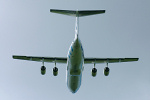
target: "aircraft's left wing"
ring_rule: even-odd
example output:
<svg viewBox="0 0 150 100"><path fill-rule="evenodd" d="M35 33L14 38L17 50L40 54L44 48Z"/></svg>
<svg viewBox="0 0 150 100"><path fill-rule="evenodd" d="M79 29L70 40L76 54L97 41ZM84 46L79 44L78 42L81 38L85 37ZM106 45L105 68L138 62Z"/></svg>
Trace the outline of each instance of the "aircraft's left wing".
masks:
<svg viewBox="0 0 150 100"><path fill-rule="evenodd" d="M44 62L50 62L63 63L67 63L67 58L59 57L41 57L27 56L23 56L13 55L13 59L26 60L31 61Z"/></svg>
<svg viewBox="0 0 150 100"><path fill-rule="evenodd" d="M85 64L96 63L113 63L126 62L138 61L139 58L85 58L84 61Z"/></svg>

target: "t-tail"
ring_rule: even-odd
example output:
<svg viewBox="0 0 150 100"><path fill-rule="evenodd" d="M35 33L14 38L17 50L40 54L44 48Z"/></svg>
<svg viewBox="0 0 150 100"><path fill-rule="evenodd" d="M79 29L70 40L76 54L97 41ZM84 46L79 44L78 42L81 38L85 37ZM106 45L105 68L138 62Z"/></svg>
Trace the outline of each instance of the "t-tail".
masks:
<svg viewBox="0 0 150 100"><path fill-rule="evenodd" d="M78 38L79 32L79 17L89 16L92 15L101 14L105 13L105 10L80 10L82 11L74 10L62 10L54 9L50 9L50 12L55 13L66 15L76 17L75 31L75 38Z"/></svg>

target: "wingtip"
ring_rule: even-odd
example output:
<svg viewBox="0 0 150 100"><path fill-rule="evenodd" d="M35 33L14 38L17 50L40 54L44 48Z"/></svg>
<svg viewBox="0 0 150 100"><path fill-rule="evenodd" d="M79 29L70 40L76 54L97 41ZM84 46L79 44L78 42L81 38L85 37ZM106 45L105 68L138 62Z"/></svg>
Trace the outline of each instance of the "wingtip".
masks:
<svg viewBox="0 0 150 100"><path fill-rule="evenodd" d="M50 9L50 13L51 11L53 9Z"/></svg>
<svg viewBox="0 0 150 100"><path fill-rule="evenodd" d="M56 9L50 9L50 12L54 11Z"/></svg>
<svg viewBox="0 0 150 100"><path fill-rule="evenodd" d="M13 54L12 56L13 60L15 56Z"/></svg>

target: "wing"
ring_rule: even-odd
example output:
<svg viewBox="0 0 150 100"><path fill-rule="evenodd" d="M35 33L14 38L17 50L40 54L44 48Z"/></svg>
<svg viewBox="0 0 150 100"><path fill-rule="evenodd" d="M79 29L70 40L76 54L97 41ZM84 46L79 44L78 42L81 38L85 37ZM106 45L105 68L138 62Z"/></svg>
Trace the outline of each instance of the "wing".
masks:
<svg viewBox="0 0 150 100"><path fill-rule="evenodd" d="M30 61L45 62L50 62L63 63L67 63L67 58L61 57L41 57L27 56L23 56L13 55L13 59L26 60ZM139 58L85 58L84 61L85 64L96 63L112 63L125 62L138 61Z"/></svg>
<svg viewBox="0 0 150 100"><path fill-rule="evenodd" d="M59 57L41 57L27 56L23 56L13 55L13 59L26 60L31 61L44 62L50 62L63 63L67 63L67 58Z"/></svg>
<svg viewBox="0 0 150 100"><path fill-rule="evenodd" d="M139 58L85 58L84 61L85 64L96 63L112 63L125 62L138 61Z"/></svg>

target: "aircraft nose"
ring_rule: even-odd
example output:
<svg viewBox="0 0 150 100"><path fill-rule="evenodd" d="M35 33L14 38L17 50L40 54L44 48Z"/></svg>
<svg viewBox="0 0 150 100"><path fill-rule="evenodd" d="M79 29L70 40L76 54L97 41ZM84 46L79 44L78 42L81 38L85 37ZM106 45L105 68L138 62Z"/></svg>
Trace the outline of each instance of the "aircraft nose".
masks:
<svg viewBox="0 0 150 100"><path fill-rule="evenodd" d="M77 89L70 89L72 93L76 93L77 91Z"/></svg>
<svg viewBox="0 0 150 100"><path fill-rule="evenodd" d="M75 83L77 84L73 83L69 85L69 89L72 93L76 93L78 91L79 87L77 83Z"/></svg>

